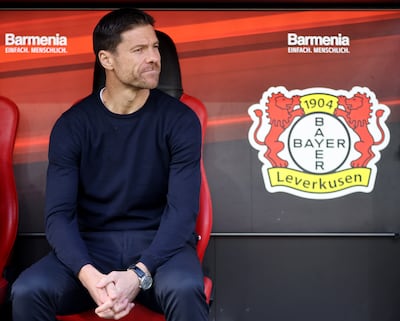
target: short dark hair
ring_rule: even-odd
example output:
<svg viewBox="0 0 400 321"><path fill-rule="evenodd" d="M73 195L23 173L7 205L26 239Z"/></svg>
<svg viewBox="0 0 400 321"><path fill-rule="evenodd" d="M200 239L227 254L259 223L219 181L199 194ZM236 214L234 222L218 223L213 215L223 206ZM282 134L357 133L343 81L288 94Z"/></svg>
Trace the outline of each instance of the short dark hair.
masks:
<svg viewBox="0 0 400 321"><path fill-rule="evenodd" d="M155 22L154 18L142 10L133 8L121 8L110 12L100 19L93 32L93 48L96 58L100 50L105 50L113 52L121 41L121 34L126 31L138 26L150 25L154 27Z"/></svg>

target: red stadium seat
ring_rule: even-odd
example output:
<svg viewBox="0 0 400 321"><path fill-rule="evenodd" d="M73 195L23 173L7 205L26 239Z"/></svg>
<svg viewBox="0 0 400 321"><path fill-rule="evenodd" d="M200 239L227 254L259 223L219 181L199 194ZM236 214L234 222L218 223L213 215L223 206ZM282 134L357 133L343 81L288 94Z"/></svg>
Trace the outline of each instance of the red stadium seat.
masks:
<svg viewBox="0 0 400 321"><path fill-rule="evenodd" d="M0 247L0 304L4 304L6 300L8 291L8 282L4 277L4 272L16 238L18 223L18 201L13 166L13 153L17 128L19 120L19 111L15 103L4 97L0 97L0 175L1 179L0 190L0 234L1 238Z"/></svg>

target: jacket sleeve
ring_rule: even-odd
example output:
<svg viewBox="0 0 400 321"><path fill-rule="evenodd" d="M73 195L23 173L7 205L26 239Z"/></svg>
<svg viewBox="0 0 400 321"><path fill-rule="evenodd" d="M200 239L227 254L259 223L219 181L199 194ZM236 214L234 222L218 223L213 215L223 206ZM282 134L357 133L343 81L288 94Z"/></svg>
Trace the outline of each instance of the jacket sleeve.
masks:
<svg viewBox="0 0 400 321"><path fill-rule="evenodd" d="M189 112L183 117L175 121L169 141L171 159L169 169L169 177L168 186L167 203L162 216L160 225L155 237L150 246L141 256L140 261L144 263L151 273L154 273L158 266L162 264L181 249L189 242L194 240L195 236L195 227L199 206L200 184L201 177L200 172L201 143L202 145L201 132L201 126L199 120L194 112L189 108Z"/></svg>
<svg viewBox="0 0 400 321"><path fill-rule="evenodd" d="M82 266L88 263L92 263L86 247L79 233L77 214L77 199L78 191L80 146L78 136L71 129L66 119L62 116L56 123L52 130L50 137L49 150L49 162L47 172L46 199L45 214L45 228L48 241L59 259L77 275Z"/></svg>

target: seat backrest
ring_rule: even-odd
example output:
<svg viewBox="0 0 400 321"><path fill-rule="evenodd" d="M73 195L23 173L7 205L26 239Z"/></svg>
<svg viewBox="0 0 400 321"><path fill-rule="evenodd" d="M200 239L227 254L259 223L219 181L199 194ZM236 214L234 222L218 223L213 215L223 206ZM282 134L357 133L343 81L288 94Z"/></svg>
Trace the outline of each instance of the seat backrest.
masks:
<svg viewBox="0 0 400 321"><path fill-rule="evenodd" d="M208 245L211 233L213 216L211 196L203 160L203 156L200 162L201 180L199 212L196 224L196 232L199 236L199 240L197 246L197 253L200 261L203 261L204 255ZM203 147L204 145L204 140L207 121L207 112L203 103L195 97L183 93L180 100L183 102L195 111L200 120L202 129Z"/></svg>
<svg viewBox="0 0 400 321"><path fill-rule="evenodd" d="M158 87L159 89L176 98L179 99L195 111L200 121L202 129L202 138L204 147L204 142L208 116L206 107L200 100L184 92L182 85L181 72L178 54L175 44L169 35L156 29L156 33L159 41L159 47L162 65ZM209 242L212 226L213 219L212 202L210 191L202 156L200 165L202 179L200 193L200 208L196 225L196 232L199 236L199 241L197 247L197 253L200 261L202 261ZM104 87L105 81L104 69L100 65L97 60L94 67L93 84L93 93Z"/></svg>
<svg viewBox="0 0 400 321"><path fill-rule="evenodd" d="M18 225L18 201L15 180L13 165L13 153L16 135L19 119L19 112L15 103L7 98L0 96L0 176L1 180L0 189L0 235L1 239L0 246L0 303L4 303L7 283L3 277L3 273L6 266L15 241Z"/></svg>
<svg viewBox="0 0 400 321"><path fill-rule="evenodd" d="M179 99L193 110L197 115L200 121L202 130L202 140L204 145L208 116L206 107L200 100L184 92L182 84L181 73L179 58L176 47L170 36L163 32L156 30L157 36L160 43L159 47L160 51L162 65L158 88L171 95ZM202 156L200 164L201 173L200 206L199 212L196 225L196 232L199 236L199 241L197 247L197 253L200 261L202 261L209 242L212 226L213 215L212 206L212 201L204 164Z"/></svg>

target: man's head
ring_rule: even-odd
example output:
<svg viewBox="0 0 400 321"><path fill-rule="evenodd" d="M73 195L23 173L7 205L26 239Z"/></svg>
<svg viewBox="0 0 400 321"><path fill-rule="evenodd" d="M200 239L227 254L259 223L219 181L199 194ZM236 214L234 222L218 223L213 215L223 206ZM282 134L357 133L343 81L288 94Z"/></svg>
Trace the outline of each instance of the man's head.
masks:
<svg viewBox="0 0 400 321"><path fill-rule="evenodd" d="M106 77L106 87L123 89L127 88L135 90L150 89L157 87L161 67L160 63L159 42L154 29L154 19L148 14L140 10L131 8L121 9L110 12L100 19L93 32L93 45L97 60L104 69Z"/></svg>

